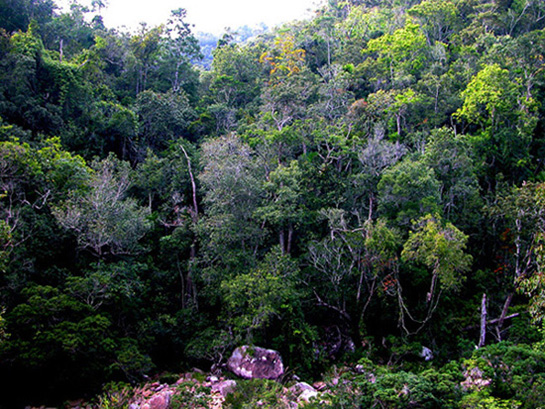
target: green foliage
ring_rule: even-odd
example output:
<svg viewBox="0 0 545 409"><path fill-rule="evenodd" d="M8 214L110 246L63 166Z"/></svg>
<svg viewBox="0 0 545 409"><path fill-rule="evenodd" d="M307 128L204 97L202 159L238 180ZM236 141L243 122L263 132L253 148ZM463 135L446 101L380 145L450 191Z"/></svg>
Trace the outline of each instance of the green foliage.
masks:
<svg viewBox="0 0 545 409"><path fill-rule="evenodd" d="M168 146L168 142L185 133L190 121L193 117L193 111L187 99L183 93L179 93L169 92L165 94L161 94L149 90L139 93L136 102L136 112L140 120L139 133L142 140L143 146L151 148L155 150L163 150Z"/></svg>
<svg viewBox="0 0 545 409"><path fill-rule="evenodd" d="M141 351L136 340L129 338L121 338L115 352L115 357L113 362L108 369L113 372L120 371L125 375L127 379L133 382L142 379L144 374L149 373L153 368L153 364L150 357Z"/></svg>
<svg viewBox="0 0 545 409"><path fill-rule="evenodd" d="M428 0L420 3L408 10L408 14L417 18L420 22L429 44L436 42L445 42L450 36L454 30L457 23L458 12L458 8L455 2L449 1Z"/></svg>
<svg viewBox="0 0 545 409"><path fill-rule="evenodd" d="M227 396L223 405L225 408L234 409L249 409L258 406L266 408L289 408L288 403L284 401L280 395L282 389L282 385L274 381L262 379L254 379L250 380L243 380L237 381L237 385L235 391Z"/></svg>
<svg viewBox="0 0 545 409"><path fill-rule="evenodd" d="M194 382L189 381L178 384L176 392L172 397L170 403L170 407L174 409L193 408L207 408L212 402L210 395L210 388L198 385Z"/></svg>
<svg viewBox="0 0 545 409"><path fill-rule="evenodd" d="M455 226L450 223L443 224L440 218L428 215L415 222L415 231L409 233L409 237L403 248L402 257L405 260L413 260L423 264L427 267L432 270L433 276L438 278L440 284L443 289L455 288L460 286L464 279L463 274L469 270L472 260L471 255L464 253L468 236L459 231Z"/></svg>
<svg viewBox="0 0 545 409"><path fill-rule="evenodd" d="M0 381L7 390L26 384L32 395L10 394L6 407L57 406L69 398L88 395L108 381L123 379L137 382L156 371L178 372L194 366L222 365L233 348L245 341L280 350L286 365L300 376L316 378L336 360L365 356L389 366L362 362L365 372L340 369L330 378L330 396L307 406L354 407L543 407L542 346L537 328L528 325L530 316L538 325L543 316L543 195L544 115L545 2L535 0L425 1L331 0L309 20L288 24L245 42L251 30L229 31L218 44L210 70L194 68L201 54L184 9L174 10L166 24L129 33L106 28L99 14L104 2L94 0L91 9L74 3L68 12L59 11L49 0L6 0L0 6ZM259 381L244 383L231 407L283 406L279 385ZM487 293L488 320L499 324L489 324L487 334L517 342L536 342L533 347L498 344L474 351L482 293ZM460 386L469 367L477 365L491 383L476 390ZM181 386L179 406L207 406L205 395ZM125 406L126 390L103 392L101 406ZM422 344L434 349L434 363L420 361ZM462 363L456 357L473 355L473 360Z"/></svg>
<svg viewBox="0 0 545 409"><path fill-rule="evenodd" d="M199 177L206 190L204 201L206 206L205 217L202 226L206 244L211 256L222 255L227 250L233 250L237 249L247 251L254 248L260 241L262 232L254 215L256 209L260 202L260 196L263 188L260 182L260 176L263 171L252 149L241 141L239 137L234 135L211 140L202 145L201 158L203 170Z"/></svg>
<svg viewBox="0 0 545 409"><path fill-rule="evenodd" d="M362 365L365 369L363 374L355 374L349 371L340 374L340 378L335 377L337 383L331 385L331 393L326 395L323 403L315 404L315 407L332 408L367 407L378 406L388 408L405 408L414 407L433 408L437 407L446 408L457 408L456 404L459 393L456 371L446 368L442 371L429 369L417 372L393 371L385 367L380 367L367 363Z"/></svg>
<svg viewBox="0 0 545 409"><path fill-rule="evenodd" d="M491 384L482 396L485 400L488 394L494 398L489 398L491 403L509 405L513 407L532 408L538 407L544 404L543 392L545 385L545 363L543 351L533 349L527 345L513 345L506 342L485 347L474 352L473 357L486 377L491 380ZM504 403L501 398L506 399ZM467 398L471 400L476 398Z"/></svg>
<svg viewBox="0 0 545 409"><path fill-rule="evenodd" d="M98 397L98 406L103 409L125 408L128 404L131 397L132 388L128 384L119 382L119 383L112 382L107 384L103 387L104 393Z"/></svg>
<svg viewBox="0 0 545 409"><path fill-rule="evenodd" d="M465 396L464 396L460 403L460 408L489 409L516 409L521 407L521 403L515 400L507 400L489 396L486 392L474 392L470 394Z"/></svg>
<svg viewBox="0 0 545 409"><path fill-rule="evenodd" d="M499 118L497 117L512 111L513 95L517 87L509 80L509 71L495 64L493 65L485 66L474 78L468 85L461 95L464 99L464 103L461 109L457 113L458 117L465 119L471 122L484 123L488 125L495 125Z"/></svg>
<svg viewBox="0 0 545 409"><path fill-rule="evenodd" d="M222 283L222 289L225 293L224 300L226 310L232 321L236 332L247 331L247 342L251 342L252 334L255 330L261 329L269 324L272 318L276 317L281 320L290 320L294 314L293 310L296 305L300 295L297 289L295 279L298 274L298 268L291 258L283 254L280 248L274 246L272 250L258 266L256 270L246 274L241 274L228 281Z"/></svg>
<svg viewBox="0 0 545 409"><path fill-rule="evenodd" d="M5 309L3 307L0 311L0 347L1 347L5 340L9 338L9 334L6 331L6 322L4 317L5 313Z"/></svg>
<svg viewBox="0 0 545 409"><path fill-rule="evenodd" d="M412 161L406 159L395 166L385 171L378 185L379 201L379 211L385 216L396 221L396 224L405 228L409 225L411 221L423 216L427 213L434 213L438 211L438 206L440 198L440 186L435 176L435 172L420 161Z"/></svg>
<svg viewBox="0 0 545 409"><path fill-rule="evenodd" d="M478 214L478 210L482 205L482 201L479 195L479 189L474 162L471 156L470 146L467 140L461 136L455 136L452 131L442 128L433 131L426 146L423 161L433 169L437 179L441 184L441 203L443 207L443 215L459 227L473 225L471 218Z"/></svg>
<svg viewBox="0 0 545 409"><path fill-rule="evenodd" d="M367 47L362 52L376 57L375 61L370 67L374 72L375 78L383 78L389 81L394 86L398 86L411 82L415 76L419 73L428 58L422 51L426 48L426 38L422 33L419 26L408 20L404 27L398 29L391 34L385 34L375 39L371 39L367 44Z"/></svg>

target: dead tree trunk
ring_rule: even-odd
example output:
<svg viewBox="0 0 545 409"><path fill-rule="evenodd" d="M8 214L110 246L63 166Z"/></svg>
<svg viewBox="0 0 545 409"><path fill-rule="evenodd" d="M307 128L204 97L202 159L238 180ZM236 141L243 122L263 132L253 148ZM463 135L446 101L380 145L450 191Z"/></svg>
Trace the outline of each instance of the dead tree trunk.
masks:
<svg viewBox="0 0 545 409"><path fill-rule="evenodd" d="M481 313L480 334L478 348L482 348L485 344L486 334L487 318L486 297L486 293L483 293L482 301L481 306Z"/></svg>
<svg viewBox="0 0 545 409"><path fill-rule="evenodd" d="M190 257L188 265L188 272L186 282L187 282L186 289L187 294L185 295L188 299L192 299L196 308L197 306L197 298L196 289L193 280L193 268L196 256L197 236L194 235L190 251ZM192 189L192 202L193 206L190 212L193 225L196 226L198 222L199 212L197 198L197 193L195 180L192 169L190 158L183 146L184 145L180 145L187 162Z"/></svg>
<svg viewBox="0 0 545 409"><path fill-rule="evenodd" d="M498 342L502 340L502 335L501 335L504 322L507 316L507 313L511 303L513 296L513 292L509 293L504 304L498 323L496 327L496 335Z"/></svg>

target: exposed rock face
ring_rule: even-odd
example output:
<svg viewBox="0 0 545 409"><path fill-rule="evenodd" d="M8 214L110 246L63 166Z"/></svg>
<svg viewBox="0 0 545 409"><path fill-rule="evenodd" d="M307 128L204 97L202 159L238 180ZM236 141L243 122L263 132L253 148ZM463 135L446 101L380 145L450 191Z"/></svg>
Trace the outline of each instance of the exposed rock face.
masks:
<svg viewBox="0 0 545 409"><path fill-rule="evenodd" d="M257 347L243 346L237 348L227 362L228 369L238 376L248 379L255 379L255 378L276 380L284 374L284 368L280 354L276 351Z"/></svg>

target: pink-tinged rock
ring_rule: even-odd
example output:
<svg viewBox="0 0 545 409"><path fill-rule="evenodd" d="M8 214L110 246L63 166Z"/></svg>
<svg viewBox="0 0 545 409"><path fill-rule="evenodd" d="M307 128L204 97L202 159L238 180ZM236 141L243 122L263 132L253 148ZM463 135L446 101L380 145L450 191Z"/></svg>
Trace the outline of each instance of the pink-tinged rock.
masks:
<svg viewBox="0 0 545 409"><path fill-rule="evenodd" d="M229 393L233 393L236 388L237 384L234 380L225 380L220 382L216 383L212 386L212 391L216 391L220 393L223 397L226 397Z"/></svg>
<svg viewBox="0 0 545 409"><path fill-rule="evenodd" d="M161 392L163 393L158 393L151 397L145 405L149 405L149 409L167 409L169 408L170 398L170 393L166 392ZM144 409L145 404L142 408L143 409Z"/></svg>
<svg viewBox="0 0 545 409"><path fill-rule="evenodd" d="M327 385L323 381L320 381L313 383L314 390L315 389L319 391L323 391L322 390L326 389Z"/></svg>
<svg viewBox="0 0 545 409"><path fill-rule="evenodd" d="M281 377L284 373L284 369L281 357L277 351L256 347L243 346L237 348L227 362L228 369L238 376L248 379L271 379L275 380Z"/></svg>

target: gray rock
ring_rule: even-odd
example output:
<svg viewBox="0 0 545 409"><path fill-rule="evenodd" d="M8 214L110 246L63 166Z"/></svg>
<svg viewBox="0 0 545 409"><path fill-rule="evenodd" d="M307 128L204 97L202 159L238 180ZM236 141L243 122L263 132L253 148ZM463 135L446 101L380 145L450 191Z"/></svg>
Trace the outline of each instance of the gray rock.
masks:
<svg viewBox="0 0 545 409"><path fill-rule="evenodd" d="M316 389L307 383L303 382L299 382L291 387L290 386L290 391L295 394L298 395L305 391L309 391L316 392Z"/></svg>
<svg viewBox="0 0 545 409"><path fill-rule="evenodd" d="M236 375L246 379L270 379L275 380L281 377L284 373L284 368L280 354L276 351L257 347L243 346L235 349L227 364L228 369Z"/></svg>
<svg viewBox="0 0 545 409"><path fill-rule="evenodd" d="M212 391L216 391L220 393L223 397L225 397L230 393L234 392L237 386L236 381L232 380L225 380L220 382L213 384L212 386Z"/></svg>
<svg viewBox="0 0 545 409"><path fill-rule="evenodd" d="M318 392L317 391L305 390L299 395L298 401L310 402L310 400L317 397L318 396Z"/></svg>
<svg viewBox="0 0 545 409"><path fill-rule="evenodd" d="M420 357L424 358L425 361L429 361L433 359L434 358L432 350L424 346L423 345L420 355Z"/></svg>
<svg viewBox="0 0 545 409"><path fill-rule="evenodd" d="M299 382L290 387L290 391L296 395L297 395L297 401L300 402L304 401L308 403L311 399L318 396L318 393L315 388L308 384L304 382Z"/></svg>

